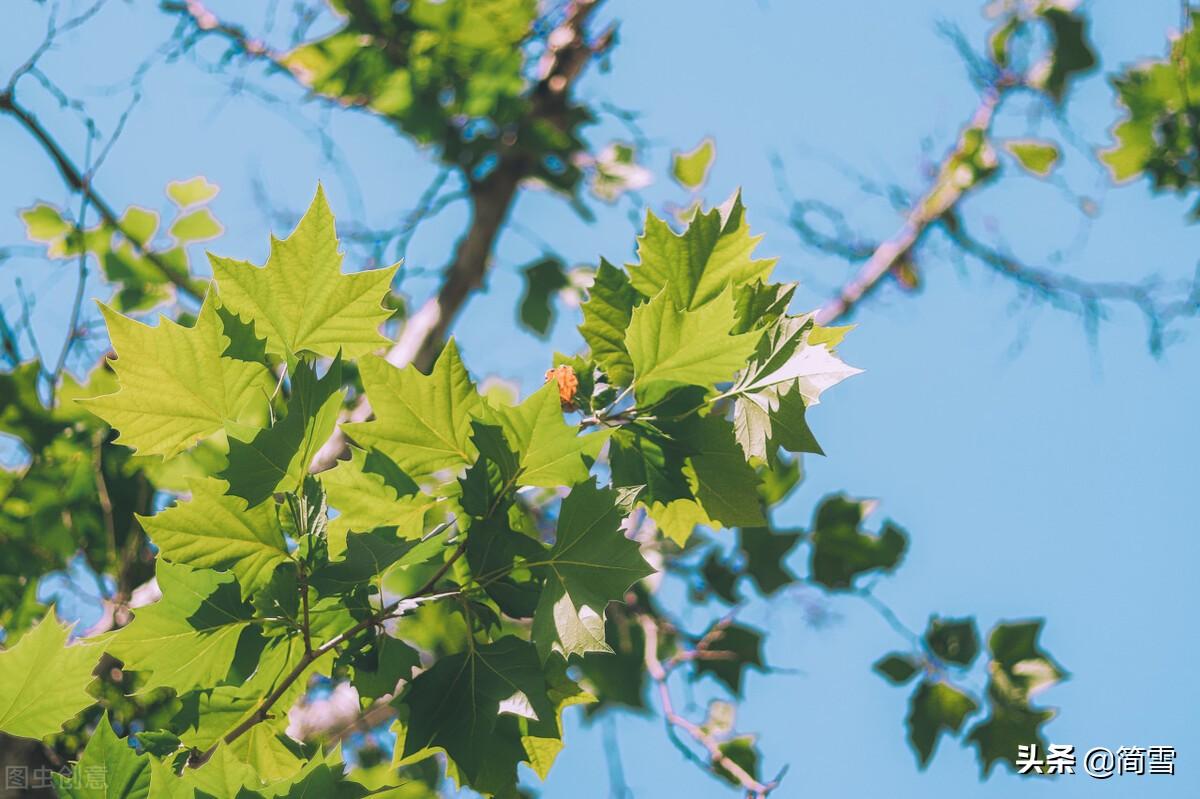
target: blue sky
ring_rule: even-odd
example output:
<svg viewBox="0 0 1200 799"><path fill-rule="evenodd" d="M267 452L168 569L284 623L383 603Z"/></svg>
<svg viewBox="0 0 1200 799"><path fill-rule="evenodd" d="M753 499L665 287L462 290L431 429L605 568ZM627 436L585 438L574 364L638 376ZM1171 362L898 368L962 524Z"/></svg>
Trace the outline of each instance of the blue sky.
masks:
<svg viewBox="0 0 1200 799"><path fill-rule="evenodd" d="M861 603L802 593L750 605L743 618L770 628L767 660L790 672L750 677L738 726L760 733L768 775L790 766L782 796L1187 796L1200 793L1197 683L1184 675L1198 655L1194 566L1200 559L1195 497L1200 340L1192 329L1158 361L1148 354L1143 323L1132 311L1117 312L1091 344L1077 318L1046 308L1014 307L1015 289L975 268L962 269L941 249L925 256L926 288L913 297L888 289L863 310L841 354L867 372L830 392L810 420L829 456L807 460L808 480L776 518L782 525L805 525L818 498L836 490L881 500L880 511L911 532L911 550L898 574L879 583L878 593L914 628L929 615L977 615L985 632L997 619L1046 616L1043 644L1073 675L1042 698L1062 711L1046 730L1051 741L1079 747L1166 744L1179 749L1178 775L1096 781L1084 775L1028 784L1001 772L981 784L972 752L946 740L928 771L919 773L902 734L907 695L869 671L874 659L905 642ZM899 223L885 202L865 196L839 165L917 191L923 158L942 154L976 101L959 59L937 24L952 22L978 43L986 27L976 2L834 3L734 0L611 0L603 14L621 20L621 40L608 74L588 73L583 93L641 112L653 167L661 177L671 148L714 136L719 155L705 195L713 203L742 186L752 225L768 235L760 251L781 258L776 276L804 282L803 302L814 306L847 275L844 263L804 250L788 227L769 157L778 153L793 193L836 204L865 235L883 238ZM362 209L337 170L322 159L310 135L288 115L228 94L227 84L185 62L158 68L98 183L113 201L163 207L165 182L202 173L223 187L213 208L228 230L212 250L262 262L268 226L251 187L260 180L278 206L299 210L322 179L340 217L383 226L412 206L434 173L425 156L364 115L333 116L327 123L361 189ZM1082 150L1066 147L1062 186L1014 176L967 202L966 218L1032 262L1066 248L1063 269L1098 280L1191 274L1200 231L1185 222L1186 203L1151 196L1142 183L1113 189ZM540 254L542 239L572 262L631 259L634 231L624 206L600 210L596 224L583 223L551 195L526 193L514 218L536 236L509 231L501 242L488 294L473 300L455 331L475 372L519 379L527 392L536 386L553 350L578 346L569 313L546 343L514 330L519 265ZM157 12L116 3L44 64L73 93L92 93L127 74L171 29ZM726 795L670 746L657 719L623 721L618 736L626 779L635 796ZM1106 71L1162 51L1166 33L1179 19L1176 2L1092 3L1093 35ZM21 242L17 208L66 196L47 159L10 121L0 120L0 244ZM546 786L546 796L609 797L604 735L575 720L568 723L568 745ZM0 299L10 308L17 274L41 298L37 318L44 346L52 348L74 272L57 264L21 258L0 266ZM1080 84L1065 118L1080 141L1102 145L1117 111L1102 75ZM464 216L459 206L420 229L410 249L409 266L433 270L445 261ZM41 7L21 2L0 30L0 74L6 74L40 33ZM1058 136L1059 128L1011 107L999 125L1004 134ZM24 84L31 104L58 130L69 130L71 118ZM1083 231L1070 193L1096 199L1103 213ZM685 198L662 178L645 195L655 205ZM813 601L837 615L818 629L805 619ZM594 132L598 142L621 131L609 122ZM701 683L695 699L716 695ZM97 97L97 109L120 105Z"/></svg>

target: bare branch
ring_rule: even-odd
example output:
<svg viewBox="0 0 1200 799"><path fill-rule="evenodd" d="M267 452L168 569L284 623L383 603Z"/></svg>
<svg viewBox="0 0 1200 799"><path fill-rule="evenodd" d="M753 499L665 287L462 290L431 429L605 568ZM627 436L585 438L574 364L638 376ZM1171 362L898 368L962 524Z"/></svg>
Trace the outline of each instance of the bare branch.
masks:
<svg viewBox="0 0 1200 799"><path fill-rule="evenodd" d="M719 768L733 777L742 787L750 799L763 799L778 786L778 782L762 783L724 753L718 740L698 725L675 711L668 684L669 671L681 661L675 659L665 664L658 657L659 629L657 621L648 614L640 614L639 619L645 639L644 660L648 674L656 684L664 717L669 727L683 732L707 751L710 761L705 765L710 769ZM688 755L695 754L688 749Z"/></svg>

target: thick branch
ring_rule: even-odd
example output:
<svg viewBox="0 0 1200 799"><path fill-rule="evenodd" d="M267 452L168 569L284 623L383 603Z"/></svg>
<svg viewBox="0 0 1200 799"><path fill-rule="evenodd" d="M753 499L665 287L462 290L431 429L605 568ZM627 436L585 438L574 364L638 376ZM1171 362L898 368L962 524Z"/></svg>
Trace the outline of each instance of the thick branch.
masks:
<svg viewBox="0 0 1200 799"><path fill-rule="evenodd" d="M448 332L469 298L483 283L499 233L514 204L520 184L537 166L515 145L500 154L498 165L484 180L471 183L470 191L471 217L466 233L459 241L452 259L443 272L443 280L436 294L424 303L407 322L399 338L385 356L395 367L412 364L427 372L441 348ZM612 34L608 31L594 44L586 40L584 26L602 0L574 0L562 24L549 35L547 51L539 65L539 81L532 94L531 116L556 122L567 108L567 94L590 57L610 46ZM331 468L345 451L347 442L340 426L315 456L311 469L316 472ZM373 411L365 395L349 413L348 421L362 421L370 418Z"/></svg>

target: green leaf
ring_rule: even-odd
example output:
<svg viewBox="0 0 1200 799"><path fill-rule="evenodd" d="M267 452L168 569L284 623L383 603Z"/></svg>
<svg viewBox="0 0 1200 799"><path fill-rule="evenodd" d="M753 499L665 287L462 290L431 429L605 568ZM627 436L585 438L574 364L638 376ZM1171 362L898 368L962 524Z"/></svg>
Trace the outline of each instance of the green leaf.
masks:
<svg viewBox="0 0 1200 799"><path fill-rule="evenodd" d="M595 459L610 433L603 430L580 436L576 427L566 423L555 382L548 382L518 406L500 407L496 412L508 441L519 456L520 472L516 480L517 485L553 488L582 482L587 479L590 462Z"/></svg>
<svg viewBox="0 0 1200 799"><path fill-rule="evenodd" d="M531 637L544 661L555 650L568 657L594 651L611 652L603 634L605 610L609 602L621 600L631 584L655 572L642 556L637 543L625 537L620 528L624 514L617 504L617 492L610 489L599 489L591 480L575 485L560 507L555 545L533 566L546 580L535 612Z"/></svg>
<svg viewBox="0 0 1200 799"><path fill-rule="evenodd" d="M758 492L759 479L755 470L748 465L729 424L719 416L693 416L681 425L676 437L687 444L693 451L687 459L684 471L694 495L709 518L727 527L754 526L765 524Z"/></svg>
<svg viewBox="0 0 1200 799"><path fill-rule="evenodd" d="M387 456L376 450L365 451L352 446L350 460L339 461L334 469L321 473L320 480L326 491L329 504L339 512L330 522L327 531L330 557L339 557L344 551L347 534L352 531L365 532L382 527L394 527L402 538L418 538L423 534L426 514L438 503L435 498L420 492L417 484Z"/></svg>
<svg viewBox="0 0 1200 799"><path fill-rule="evenodd" d="M482 401L462 362L455 344L450 340L427 377L411 365L399 370L380 358L370 356L359 361L363 382L376 416L371 422L345 424L342 430L364 448L375 448L389 457L407 473L419 479L442 469L456 470L471 463L476 451L471 441L471 418L482 409Z"/></svg>
<svg viewBox="0 0 1200 799"><path fill-rule="evenodd" d="M878 673L894 685L901 685L906 683L921 671L921 664L909 655L898 653L891 653L875 663L872 668Z"/></svg>
<svg viewBox="0 0 1200 799"><path fill-rule="evenodd" d="M181 208L207 203L215 197L219 191L219 187L202 176L197 176L190 179L181 181L172 181L167 184L166 192L171 201Z"/></svg>
<svg viewBox="0 0 1200 799"><path fill-rule="evenodd" d="M768 527L744 527L739 530L739 546L744 554L745 562L744 571L757 585L760 592L766 596L771 596L784 587L797 581L797 577L787 568L786 561L788 555L802 538L800 533L775 533Z"/></svg>
<svg viewBox="0 0 1200 799"><path fill-rule="evenodd" d="M989 636L988 644L992 660L989 666L991 680L998 688L1015 701L1026 701L1035 694L1061 681L1067 676L1063 668L1041 649L1038 643L1043 620L1018 621L997 624Z"/></svg>
<svg viewBox="0 0 1200 799"><path fill-rule="evenodd" d="M1011 154L1025 170L1039 177L1046 177L1053 171L1060 157L1060 152L1057 146L1052 142L1037 140L1009 140L1004 143L1005 149Z"/></svg>
<svg viewBox="0 0 1200 799"><path fill-rule="evenodd" d="M302 662L304 651L302 636L293 633L285 638L276 637L268 639L251 676L240 684L219 686L211 689L194 691L179 697L180 709L173 720L172 729L176 730L185 745L204 750L216 743L253 715L264 697L280 690L278 707L289 707L306 691L309 681L317 674L328 674L333 662L328 658L318 659L301 670L295 680L285 688L282 683ZM262 722L267 728L281 731L288 719L284 713ZM244 759L248 740L243 736L234 742L234 752Z"/></svg>
<svg viewBox="0 0 1200 799"><path fill-rule="evenodd" d="M81 400L87 408L120 432L117 442L135 449L139 454L171 457L222 428L227 421L242 421L259 415L274 385L270 374L264 365L223 356L231 341L223 332L214 292L208 292L194 326L188 329L164 317L152 328L100 305L117 358L110 362L120 384L117 393Z"/></svg>
<svg viewBox="0 0 1200 799"><path fill-rule="evenodd" d="M392 568L413 565L428 560L438 553L444 545L442 541L433 539L427 542L399 539L391 528L382 528L368 533L351 533L347 536L344 557L322 565L311 574L310 584L321 593L332 594L347 593L361 586L373 586L378 596L383 594L383 574Z"/></svg>
<svg viewBox="0 0 1200 799"><path fill-rule="evenodd" d="M54 773L52 777L59 796L71 799L147 799L150 793L150 757L144 754L137 754L126 739L118 738L112 729L107 712L101 718L88 740L82 755L70 774Z"/></svg>
<svg viewBox="0 0 1200 799"><path fill-rule="evenodd" d="M146 246L153 238L158 228L159 222L159 215L153 211L135 206L131 206L126 210L121 219L121 229L127 237L131 239L140 246ZM217 224L214 219L213 224Z"/></svg>
<svg viewBox="0 0 1200 799"><path fill-rule="evenodd" d="M592 285L588 291L588 301L582 304L583 321L578 330L591 349L592 356L613 382L619 385L626 385L633 379L633 365L625 345L625 337L631 321L633 309L640 297L625 273L602 259Z"/></svg>
<svg viewBox="0 0 1200 799"><path fill-rule="evenodd" d="M223 228L208 208L201 208L179 216L171 225L167 232L182 244L189 244L216 238L223 232Z"/></svg>
<svg viewBox="0 0 1200 799"><path fill-rule="evenodd" d="M411 680L413 669L420 667L420 657L417 651L402 641L385 634L377 636L370 647L359 651L354 661L353 683L361 698L376 699L395 692L400 682Z"/></svg>
<svg viewBox="0 0 1200 799"><path fill-rule="evenodd" d="M966 718L978 709L978 704L971 697L946 683L923 680L911 696L909 713L906 721L909 733L909 739L921 768L925 768L931 760L939 739L944 732L958 734Z"/></svg>
<svg viewBox="0 0 1200 799"><path fill-rule="evenodd" d="M766 459L769 445L777 445L794 452L822 452L805 421L806 406L818 405L821 392L862 371L849 366L832 354L831 345L811 343L812 326L808 317L783 317L759 344L756 357L725 395L735 397L734 424L738 441L747 457ZM826 338L836 343L840 336L829 339L827 330L821 329Z"/></svg>
<svg viewBox="0 0 1200 799"><path fill-rule="evenodd" d="M987 777L998 762L1013 772L1017 771L1016 760L1019 746L1033 745L1043 752L1047 751L1046 742L1041 730L1042 726L1052 719L1056 713L1051 709L1037 708L1026 705L993 702L990 715L971 729L966 738L968 744L975 746L982 776Z"/></svg>
<svg viewBox="0 0 1200 799"><path fill-rule="evenodd" d="M33 453L39 452L49 446L63 431L66 421L57 417L43 405L39 391L39 383L42 367L39 361L28 361L5 373L0 373L0 396L5 397L0 407L0 432L15 436Z"/></svg>
<svg viewBox="0 0 1200 799"><path fill-rule="evenodd" d="M692 499L681 499L663 503L654 503L649 506L649 514L664 535L681 547L683 547L696 527L700 526L714 528L721 526L709 518L699 503Z"/></svg>
<svg viewBox="0 0 1200 799"><path fill-rule="evenodd" d="M931 651L941 660L961 666L968 666L973 662L979 651L979 641L974 619L970 617L959 619L942 619L935 616L931 618L925 634L925 640Z"/></svg>
<svg viewBox="0 0 1200 799"><path fill-rule="evenodd" d="M214 478L190 480L191 498L151 517L137 517L164 558L196 568L230 569L237 578L242 596L246 597L268 583L275 568L290 559L274 504L266 503L247 509L242 499L226 494L226 484Z"/></svg>
<svg viewBox="0 0 1200 799"><path fill-rule="evenodd" d="M266 337L269 351L278 355L297 355L306 351L333 358L341 350L346 357L357 357L384 346L388 341L378 330L391 314L382 304L398 266L349 274L341 273L342 258L332 216L322 188L318 187L314 201L291 235L283 240L272 239L270 256L263 269L243 261L209 255L223 303L244 319L253 320L259 333Z"/></svg>
<svg viewBox="0 0 1200 799"><path fill-rule="evenodd" d="M708 303L690 311L678 304L666 290L634 310L625 341L635 372L635 395L640 405L650 405L664 398L672 389L690 385L706 387L732 378L735 372L745 365L759 337L756 333L729 335L735 321L732 293L727 290Z"/></svg>
<svg viewBox="0 0 1200 799"><path fill-rule="evenodd" d="M814 580L830 589L839 590L850 589L856 576L872 570L892 571L899 563L907 546L906 533L889 521L885 521L877 537L861 532L859 527L863 518L872 507L872 503L852 500L842 495L835 495L824 500L817 510L811 536L812 544L811 575Z"/></svg>
<svg viewBox="0 0 1200 799"><path fill-rule="evenodd" d="M562 260L549 256L520 269L525 282L525 290L519 305L519 321L525 328L543 338L548 335L554 318L553 296L560 290L570 285Z"/></svg>
<svg viewBox="0 0 1200 799"><path fill-rule="evenodd" d="M30 240L49 244L61 238L71 232L74 228L73 224L62 217L61 213L57 208L45 203L39 203L29 208L21 210L19 215L26 227L26 235Z"/></svg>
<svg viewBox="0 0 1200 799"><path fill-rule="evenodd" d="M536 561L543 552L543 548L536 540L513 528L504 512L471 522L467 538L466 556L473 574L479 579L488 595L506 615L515 618L528 618L534 615L538 599L538 585L527 579L516 579L512 573L526 561Z"/></svg>
<svg viewBox="0 0 1200 799"><path fill-rule="evenodd" d="M138 689L145 692L167 686L180 694L196 688L210 687L227 682L240 639L251 624L253 608L241 600L233 575L205 569L197 570L159 558L156 565L158 583L163 595L159 601L136 610L133 622L121 629L106 647L108 652L124 662L126 667L142 674Z"/></svg>
<svg viewBox="0 0 1200 799"><path fill-rule="evenodd" d="M91 683L100 654L95 648L82 644L66 645L70 626L59 623L54 613L48 613L13 645L0 652L0 731L19 737L40 739L60 731L64 723L97 701L86 690Z"/></svg>
<svg viewBox="0 0 1200 799"><path fill-rule="evenodd" d="M200 792L200 796L226 797L239 797L245 795L246 789L258 789L262 783L254 772L253 768L235 756L228 745L221 743L217 747L212 756L197 769L185 769L182 781L191 791L188 796L195 796L195 792Z"/></svg>
<svg viewBox="0 0 1200 799"><path fill-rule="evenodd" d="M719 750L725 757L734 762L754 778L758 779L761 757L756 745L754 736L739 736L719 743ZM726 769L718 762L713 764L713 770L715 774L728 783L741 788L742 782Z"/></svg>
<svg viewBox="0 0 1200 799"><path fill-rule="evenodd" d="M711 138L706 138L690 151L673 151L671 168L672 176L682 187L693 191L700 188L705 183L716 154L715 141Z"/></svg>
<svg viewBox="0 0 1200 799"><path fill-rule="evenodd" d="M704 652L713 653L713 657L696 657L693 679L709 674L725 685L734 696L740 696L745 672L749 667L761 671L765 670L761 649L763 635L759 631L735 622L716 622L702 637Z"/></svg>
<svg viewBox="0 0 1200 799"><path fill-rule="evenodd" d="M217 475L229 483L229 493L245 499L251 507L265 501L277 491L294 492L299 488L316 453L333 431L344 396L342 392L342 361L339 353L322 378L317 378L314 365L301 360L293 372L286 416L268 429L259 431L249 443L232 437L229 441L228 466Z"/></svg>
<svg viewBox="0 0 1200 799"><path fill-rule="evenodd" d="M723 205L706 212L697 212L682 235L675 234L667 223L648 211L644 233L638 238L639 263L627 266L633 287L646 297L653 297L665 290L678 309L696 308L717 298L731 287L766 279L775 265L775 259L753 259L753 252L762 237L750 235L739 191ZM719 332L727 332L732 327L732 322Z"/></svg>
<svg viewBox="0 0 1200 799"><path fill-rule="evenodd" d="M1050 57L1050 68L1045 72L1040 85L1056 102L1061 103L1065 98L1071 82L1078 75L1091 71L1097 64L1097 57L1087 37L1087 17L1057 3L1047 3L1039 12L1049 25L1051 34Z"/></svg>
<svg viewBox="0 0 1200 799"><path fill-rule="evenodd" d="M508 741L503 734L497 734L502 713L537 720L553 718L556 711L548 695L545 675L533 645L512 636L507 636L492 643L473 646L469 651L442 657L431 667L416 677L397 701L409 713L401 757L408 758L435 748L443 749L467 784L474 785L484 774L485 767L502 770L501 781L515 783L517 760L525 756L518 740Z"/></svg>

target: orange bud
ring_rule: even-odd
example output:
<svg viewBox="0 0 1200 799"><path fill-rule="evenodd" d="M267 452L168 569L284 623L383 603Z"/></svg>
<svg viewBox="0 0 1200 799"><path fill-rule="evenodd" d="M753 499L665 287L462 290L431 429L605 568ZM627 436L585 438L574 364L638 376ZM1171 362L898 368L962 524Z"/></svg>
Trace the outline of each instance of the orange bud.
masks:
<svg viewBox="0 0 1200 799"><path fill-rule="evenodd" d="M575 410L574 399L578 389L579 383L578 377L572 367L564 364L549 370L545 374L545 382L553 380L557 383L561 403L564 410Z"/></svg>

